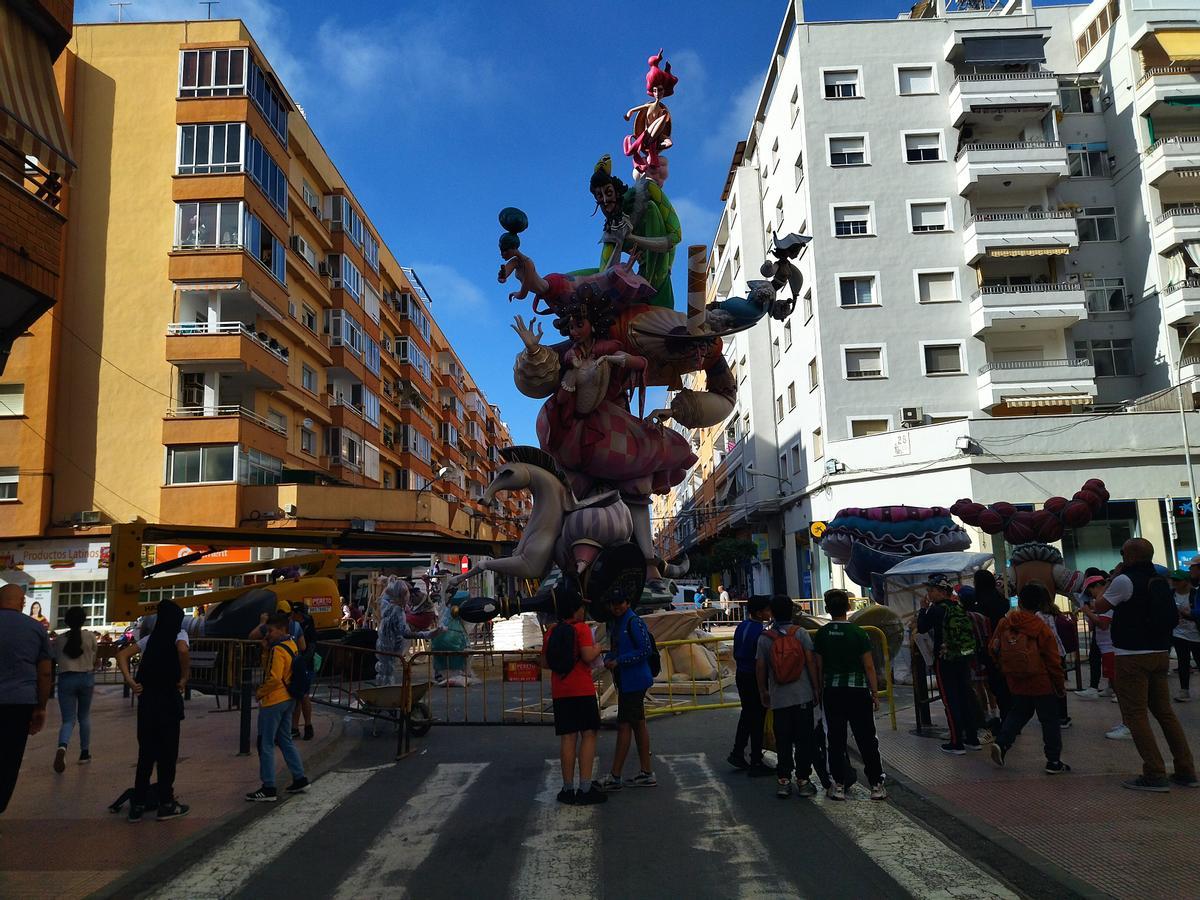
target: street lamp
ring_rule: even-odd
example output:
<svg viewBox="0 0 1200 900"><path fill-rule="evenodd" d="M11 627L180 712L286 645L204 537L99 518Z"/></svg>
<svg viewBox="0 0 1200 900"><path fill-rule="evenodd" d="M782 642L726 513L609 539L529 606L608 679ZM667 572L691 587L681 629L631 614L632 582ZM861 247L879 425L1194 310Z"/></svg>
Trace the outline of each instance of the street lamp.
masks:
<svg viewBox="0 0 1200 900"><path fill-rule="evenodd" d="M790 481L783 477L759 470L755 467L754 463L750 462L744 467L744 471L751 476L762 476L774 479L779 482L778 492L781 497L784 493L783 484L787 484L790 490L791 488Z"/></svg>
<svg viewBox="0 0 1200 900"><path fill-rule="evenodd" d="M1175 364L1176 372L1176 383L1181 432L1187 475L1189 495L1189 504L1193 523L1194 535L1198 549L1200 549L1200 512L1198 512L1196 502L1197 498L1192 460L1188 435L1183 394L1183 385L1181 377L1181 370L1184 358L1184 351L1189 341L1200 329L1200 325L1196 325L1187 334L1180 344L1178 356Z"/></svg>

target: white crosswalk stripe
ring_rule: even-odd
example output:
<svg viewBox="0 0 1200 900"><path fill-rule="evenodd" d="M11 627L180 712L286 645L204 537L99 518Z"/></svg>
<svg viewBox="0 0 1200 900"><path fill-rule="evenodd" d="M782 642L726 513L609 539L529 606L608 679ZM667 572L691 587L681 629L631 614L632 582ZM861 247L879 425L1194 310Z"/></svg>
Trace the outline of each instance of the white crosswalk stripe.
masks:
<svg viewBox="0 0 1200 900"><path fill-rule="evenodd" d="M522 843L516 877L508 895L516 900L534 900L541 897L559 899L569 897L585 900L599 896L600 830L597 826L598 806L565 806L558 803L556 797L563 784L559 760L546 760L546 769Z"/></svg>
<svg viewBox="0 0 1200 900"><path fill-rule="evenodd" d="M460 764L440 764L400 809L383 832L378 835L339 887L336 897L340 900L356 898L400 898L409 896L408 878L430 855L446 822L455 812L488 764L464 763Z"/></svg>

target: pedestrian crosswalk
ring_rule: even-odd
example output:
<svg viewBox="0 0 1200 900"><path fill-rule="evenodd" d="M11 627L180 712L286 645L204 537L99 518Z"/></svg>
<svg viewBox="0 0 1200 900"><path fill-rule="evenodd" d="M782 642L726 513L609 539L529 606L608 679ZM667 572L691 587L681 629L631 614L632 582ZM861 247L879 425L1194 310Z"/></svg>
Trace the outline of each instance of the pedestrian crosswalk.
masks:
<svg viewBox="0 0 1200 900"><path fill-rule="evenodd" d="M890 803L873 802L858 788L848 801L774 799L773 779L754 780L735 777L704 753L656 755L657 788L627 789L599 806L564 806L555 800L562 782L557 759L536 760L498 781L501 766L488 762L407 760L394 765L334 771L316 780L307 794L270 808L150 896L211 898L295 896L295 887L340 899L459 896L466 881L478 896L554 900L627 895L631 868L641 896L737 897L746 900L810 896L895 896L1011 900L1017 895ZM507 864L473 867L484 854L458 838L482 833L494 841ZM866 886L858 894L827 881L829 866L857 866ZM455 884L438 886L449 871ZM487 827L503 818L504 829Z"/></svg>

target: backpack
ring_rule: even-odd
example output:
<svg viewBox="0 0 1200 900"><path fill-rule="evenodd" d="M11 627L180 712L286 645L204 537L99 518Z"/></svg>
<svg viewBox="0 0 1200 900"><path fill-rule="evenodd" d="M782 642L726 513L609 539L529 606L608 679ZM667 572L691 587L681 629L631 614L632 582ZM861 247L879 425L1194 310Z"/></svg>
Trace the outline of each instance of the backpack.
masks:
<svg viewBox="0 0 1200 900"><path fill-rule="evenodd" d="M1005 676L1026 677L1046 674L1046 668L1039 649L1036 637L1018 629L1010 627L1005 630L999 645L999 658L1002 671Z"/></svg>
<svg viewBox="0 0 1200 900"><path fill-rule="evenodd" d="M579 658L577 646L577 636L573 623L563 621L556 624L551 631L546 644L545 655L547 665L554 674L564 677L570 674Z"/></svg>
<svg viewBox="0 0 1200 900"><path fill-rule="evenodd" d="M297 700L307 695L311 687L312 681L312 671L303 655L297 654L282 643L275 646L285 651L290 655L292 662L290 676L286 684L289 697Z"/></svg>
<svg viewBox="0 0 1200 900"><path fill-rule="evenodd" d="M649 653L647 661L652 677L657 678L661 671L661 658L653 634L642 623L649 642ZM631 616L627 623L627 631L631 644L634 643L632 628L633 617Z"/></svg>
<svg viewBox="0 0 1200 900"><path fill-rule="evenodd" d="M943 604L945 613L941 651L942 659L955 660L972 656L978 651L973 625L969 616L960 604L951 601Z"/></svg>
<svg viewBox="0 0 1200 900"><path fill-rule="evenodd" d="M793 625L790 629L781 633L774 629L764 632L770 641L770 657L771 669L776 683L785 684L799 680L806 671L806 652L804 646L796 636L800 626Z"/></svg>

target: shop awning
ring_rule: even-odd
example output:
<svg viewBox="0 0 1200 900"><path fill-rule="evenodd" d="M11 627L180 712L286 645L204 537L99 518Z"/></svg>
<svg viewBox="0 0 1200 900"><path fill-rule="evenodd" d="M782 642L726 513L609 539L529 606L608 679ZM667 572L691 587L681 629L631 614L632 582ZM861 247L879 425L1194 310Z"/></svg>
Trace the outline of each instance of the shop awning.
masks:
<svg viewBox="0 0 1200 900"><path fill-rule="evenodd" d="M1014 397L1005 397L1004 402L1007 406L1015 408L1050 407L1085 405L1093 402L1093 396L1086 394L1057 394L1053 395L1037 395Z"/></svg>
<svg viewBox="0 0 1200 900"><path fill-rule="evenodd" d="M1200 62L1200 30L1190 30L1188 31L1156 31L1155 36L1164 53L1171 59L1172 63L1195 63Z"/></svg>
<svg viewBox="0 0 1200 900"><path fill-rule="evenodd" d="M36 158L44 169L66 176L76 166L71 156L62 106L59 99L49 50L41 38L8 3L0 4L0 138L25 154Z"/></svg>
<svg viewBox="0 0 1200 900"><path fill-rule="evenodd" d="M1040 63L1047 60L1044 47L1047 38L1043 35L1015 35L1009 36L965 37L962 41L962 62L968 64Z"/></svg>
<svg viewBox="0 0 1200 900"><path fill-rule="evenodd" d="M1000 248L989 250L988 255L996 257L1033 257L1066 255L1070 252L1068 247L1052 247L1050 248Z"/></svg>
<svg viewBox="0 0 1200 900"><path fill-rule="evenodd" d="M222 291L229 292L242 290L243 286L241 281L218 282L188 282L176 281L174 284L176 289L181 292L199 292Z"/></svg>

